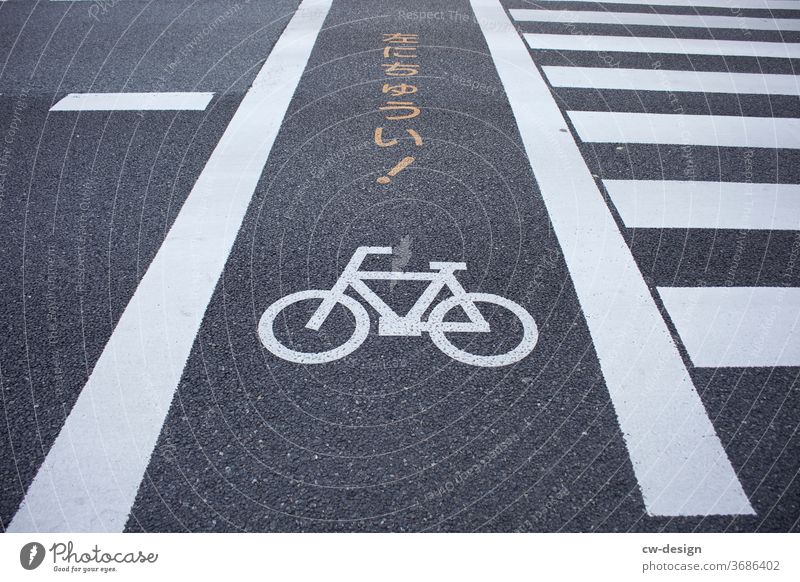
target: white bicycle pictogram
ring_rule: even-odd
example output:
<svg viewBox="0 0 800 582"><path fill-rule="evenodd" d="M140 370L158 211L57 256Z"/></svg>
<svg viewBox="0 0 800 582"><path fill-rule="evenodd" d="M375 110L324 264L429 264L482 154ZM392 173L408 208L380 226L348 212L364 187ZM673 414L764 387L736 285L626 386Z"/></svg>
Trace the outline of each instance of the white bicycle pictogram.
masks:
<svg viewBox="0 0 800 582"><path fill-rule="evenodd" d="M538 340L538 329L533 317L519 304L496 294L466 292L455 276L455 271L468 269L465 262L429 262L431 272L361 271L360 267L366 257L372 254L392 254L392 247L358 247L332 289L328 290L314 289L296 292L281 298L269 306L261 316L258 327L259 336L264 346L275 355L291 362L306 364L322 364L343 358L358 348L368 336L370 327L369 314L363 305L344 292L350 287L379 313L378 332L379 336L419 336L426 331L433 342L441 351L460 362L476 366L491 367L505 366L521 360L533 350ZM302 352L288 348L277 339L274 332L274 323L281 311L298 302L316 299L322 301L304 327L314 331L319 330L338 302L351 312L355 321L355 328L351 337L338 347L323 352ZM524 335L515 348L505 353L489 355L472 354L457 347L446 337L445 333L490 333L490 325L477 309L476 302L490 303L507 309L519 319ZM400 316L366 285L366 280L431 281L406 315ZM445 286L453 294L433 308L425 322L421 319ZM462 308L469 321L445 321L446 315L458 305Z"/></svg>

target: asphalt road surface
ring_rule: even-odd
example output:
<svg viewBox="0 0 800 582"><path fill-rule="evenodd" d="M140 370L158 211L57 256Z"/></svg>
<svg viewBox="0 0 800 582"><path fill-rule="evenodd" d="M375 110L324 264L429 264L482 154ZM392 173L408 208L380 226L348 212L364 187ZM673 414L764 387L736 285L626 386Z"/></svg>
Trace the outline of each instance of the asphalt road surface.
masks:
<svg viewBox="0 0 800 582"><path fill-rule="evenodd" d="M610 3L507 0L376 0L7 0L0 3L0 396L0 526L5 531L732 531L800 530L800 84L800 0L660 0Z"/></svg>

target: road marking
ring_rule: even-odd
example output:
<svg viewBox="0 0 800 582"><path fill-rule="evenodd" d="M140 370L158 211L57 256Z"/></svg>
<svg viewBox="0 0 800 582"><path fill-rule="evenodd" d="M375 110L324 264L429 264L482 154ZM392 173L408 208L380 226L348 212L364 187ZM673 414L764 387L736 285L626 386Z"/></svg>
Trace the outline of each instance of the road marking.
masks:
<svg viewBox="0 0 800 582"><path fill-rule="evenodd" d="M737 16L725 16L641 13L556 10L534 9L509 9L513 19L522 22L539 22L634 25L677 27L721 28L782 31L800 31L800 19L764 18Z"/></svg>
<svg viewBox="0 0 800 582"><path fill-rule="evenodd" d="M800 43L766 42L695 39L648 37L587 35L524 33L525 40L532 49L570 51L621 52L660 54L739 56L788 58L800 58Z"/></svg>
<svg viewBox="0 0 800 582"><path fill-rule="evenodd" d="M419 96L417 82L414 78L420 73L420 63L417 49L420 41L418 33L406 33L390 32L381 34L384 45L382 53L383 60L380 64L385 82L382 88L382 93L387 94L378 110L384 112L384 121L394 121L417 118L423 111L415 102ZM416 161L413 155L406 155L385 174L377 178L376 183L387 186L397 174ZM384 127L375 127L373 135L373 144L380 149L398 145L398 138L383 139ZM411 136L415 147L423 146L424 140L414 128L406 127L405 132ZM394 98L401 97L403 101L387 100L388 95ZM406 149L411 144L404 139L402 149ZM399 153L395 152L393 157Z"/></svg>
<svg viewBox="0 0 800 582"><path fill-rule="evenodd" d="M383 185L389 184L391 182L391 178L396 176L397 174L408 166L415 161L415 158L411 156L406 156L391 169L388 171L386 176L381 176L377 178L376 182Z"/></svg>
<svg viewBox="0 0 800 582"><path fill-rule="evenodd" d="M736 229L800 230L800 184L741 183L705 181L619 180L603 180L604 184L625 225L632 228L689 228Z"/></svg>
<svg viewBox="0 0 800 582"><path fill-rule="evenodd" d="M554 98L498 0L470 0L515 115L522 140L571 275L618 418L648 514L657 515L754 514L709 419L675 343L621 233L571 134Z"/></svg>
<svg viewBox="0 0 800 582"><path fill-rule="evenodd" d="M800 6L796 0L607 0L602 3L615 4L629 4L651 6L680 6L692 8L708 8L748 9L800 10ZM561 2L597 3L592 0L557 0Z"/></svg>
<svg viewBox="0 0 800 582"><path fill-rule="evenodd" d="M204 110L213 97L213 93L207 92L152 92L148 93L70 93L51 107L50 111L134 111L157 110Z"/></svg>
<svg viewBox="0 0 800 582"><path fill-rule="evenodd" d="M543 70L550 84L555 87L631 90L716 93L794 95L800 95L800 76L784 74L767 74L643 69L625 69L593 67L545 66Z"/></svg>
<svg viewBox="0 0 800 582"><path fill-rule="evenodd" d="M687 288L659 287L658 292L695 366L702 367L749 367L800 366L800 289L783 287L707 287Z"/></svg>
<svg viewBox="0 0 800 582"><path fill-rule="evenodd" d="M795 149L800 147L800 119L702 115L663 114L593 111L569 111L568 115L581 139L586 142L691 145L703 146L779 148Z"/></svg>
<svg viewBox="0 0 800 582"><path fill-rule="evenodd" d="M393 247L365 247L357 248L332 289L313 289L293 293L277 300L264 311L258 325L259 336L264 346L275 355L289 361L302 364L321 364L337 360L348 355L358 348L367 337L370 329L370 319L365 307L344 293L351 288L379 314L378 331L379 336L418 336L427 331L431 340L442 352L456 360L471 365L489 367L506 366L520 361L533 350L538 340L538 329L532 316L520 305L504 297L486 293L467 293L455 276L455 271L466 270L466 263L431 261L429 272L394 271L362 271L360 267L369 255L393 255ZM336 304L340 303L351 312L356 323L352 336L340 346L323 352L301 352L288 348L274 334L274 324L281 311L292 304L310 299L322 300L305 327L315 331L319 330ZM518 319L523 330L523 338L517 346L506 353L487 355L473 354L457 347L446 337L445 333L489 333L490 325L477 308L476 301L500 306L512 312ZM369 280L400 281L426 281L430 283L406 315L399 315L374 291L364 282ZM445 321L445 315L455 307L460 307L470 321ZM451 292L451 296L434 307L424 322L422 318L445 287Z"/></svg>
<svg viewBox="0 0 800 582"><path fill-rule="evenodd" d="M7 531L122 532L208 304L231 249L282 122L330 6L331 0L303 0L248 90L121 317L66 422L34 480Z"/></svg>

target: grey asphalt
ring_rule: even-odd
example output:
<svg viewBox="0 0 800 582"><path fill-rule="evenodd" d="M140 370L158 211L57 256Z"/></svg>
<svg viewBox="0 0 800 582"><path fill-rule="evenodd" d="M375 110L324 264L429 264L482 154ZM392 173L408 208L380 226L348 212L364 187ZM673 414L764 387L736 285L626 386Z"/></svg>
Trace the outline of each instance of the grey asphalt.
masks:
<svg viewBox="0 0 800 582"><path fill-rule="evenodd" d="M128 522L127 531L791 531L800 528L799 368L688 369L757 516L648 517L586 325L497 74L467 0L448 2L445 16L421 18L419 12L443 10L433 0L357 2L334 0L205 317ZM0 374L4 428L0 433L0 528L7 526L139 281L240 100L297 6L295 2L213 2L120 0L101 14L90 14L90 4L11 1L0 5L0 318L3 328ZM428 337L382 337L373 332L355 353L329 365L307 366L281 360L264 349L255 331L261 314L274 300L299 290L330 288L357 246L407 246L405 270L426 271L429 261L465 261L459 279L467 290L496 293L523 305L539 324L540 339L532 355L509 367L481 368L458 363L437 350ZM626 229L619 224L649 285L800 285L796 233ZM424 138L421 148L406 139L394 148L376 148L373 130L383 123L382 33L407 32L419 34L418 117L406 122ZM214 91L215 96L206 112L47 113L65 93L90 91ZM680 148L583 144L584 159L598 178L682 179L687 161ZM563 108L667 113L675 105L658 93L562 89L554 91ZM686 113L798 116L797 97L679 95ZM796 61L772 59L658 56L666 68L793 73ZM738 148L695 148L690 151L696 180L744 180L745 164ZM797 150L754 153L753 181L799 182ZM521 332L506 312L485 310L494 332L457 344L483 354L519 339ZM280 338L307 349L320 349L320 338L301 329L310 312L299 309L288 316ZM399 313L410 307L420 291L414 284L373 284ZM536 52L537 65L601 65L597 54ZM343 342L353 323L336 310L323 329L323 342ZM406 154L417 160L385 186L374 181ZM648 28L580 25L587 32L648 35ZM619 55L620 66L649 67L650 55ZM520 31L563 32L563 25L521 23ZM780 40L780 33L748 31L750 40ZM743 39L744 31L716 32L715 38ZM369 265L388 270L391 258L374 258ZM673 29L675 36L705 37L703 32ZM800 42L800 33L782 33L786 42ZM526 7L520 0L508 0L505 8Z"/></svg>

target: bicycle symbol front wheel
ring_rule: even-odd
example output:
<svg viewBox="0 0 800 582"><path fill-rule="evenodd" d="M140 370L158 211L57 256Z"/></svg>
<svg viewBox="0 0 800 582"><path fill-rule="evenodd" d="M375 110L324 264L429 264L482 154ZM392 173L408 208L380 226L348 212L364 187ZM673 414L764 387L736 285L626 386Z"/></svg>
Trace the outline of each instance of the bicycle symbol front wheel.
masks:
<svg viewBox="0 0 800 582"><path fill-rule="evenodd" d="M355 328L350 338L343 344L333 349L321 352L302 352L290 349L280 342L274 334L274 323L280 312L291 305L309 299L324 299L330 294L330 290L319 290L313 289L298 292L288 295L278 300L269 306L261 316L258 327L258 334L263 345L276 356L289 361L302 364L320 364L330 362L347 356L359 347L367 337L370 329L369 315L364 307L354 299L346 295L340 295L338 302L348 309L355 319Z"/></svg>
<svg viewBox="0 0 800 582"><path fill-rule="evenodd" d="M479 302L490 303L503 307L511 312L519 319L523 329L523 337L519 344L512 350L503 354L489 355L482 355L472 354L457 347L445 336L443 321L449 311L463 302L465 297L451 297L440 303L432 310L428 320L430 327L429 335L434 343L442 352L456 360L466 364L487 367L498 367L512 364L527 356L534 348L538 340L538 329L534 319L523 307L508 299L497 295L485 293L466 293L466 299L472 302Z"/></svg>

